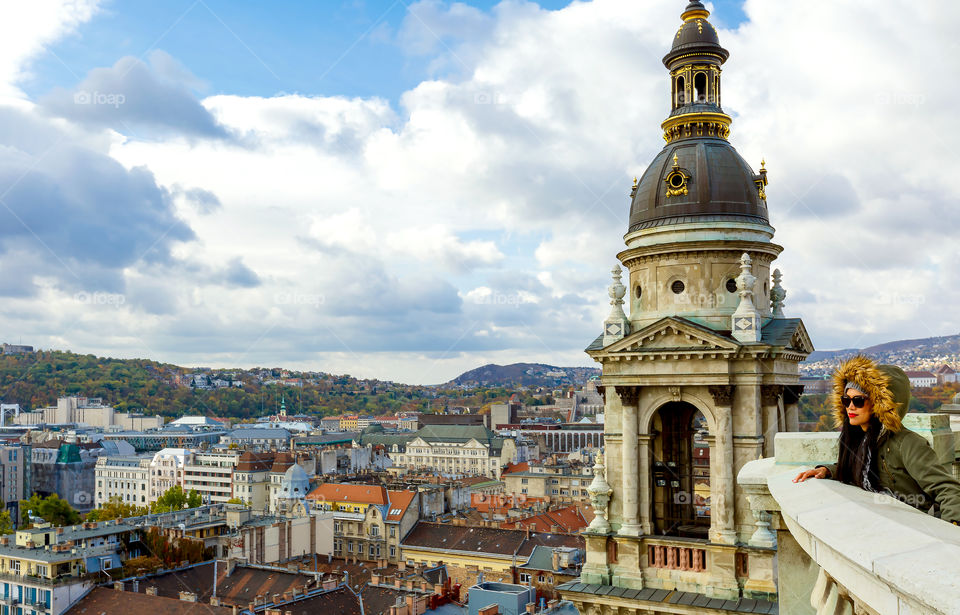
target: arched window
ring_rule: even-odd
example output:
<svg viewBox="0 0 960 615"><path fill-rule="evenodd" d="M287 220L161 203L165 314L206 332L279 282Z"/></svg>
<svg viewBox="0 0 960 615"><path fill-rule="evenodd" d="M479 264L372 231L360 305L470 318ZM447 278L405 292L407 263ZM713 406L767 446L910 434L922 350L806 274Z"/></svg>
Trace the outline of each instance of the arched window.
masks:
<svg viewBox="0 0 960 615"><path fill-rule="evenodd" d="M653 476L652 516L655 534L673 536L707 538L710 525L710 450L706 440L708 434L705 417L692 405L685 402L670 402L661 407L654 416L651 428L654 437L651 448Z"/></svg>
<svg viewBox="0 0 960 615"><path fill-rule="evenodd" d="M708 103L707 81L707 77L705 73L697 73L694 78L695 100L698 103Z"/></svg>
<svg viewBox="0 0 960 615"><path fill-rule="evenodd" d="M680 106L686 104L685 87L685 80L683 76L679 76L677 79L676 91L677 93L677 106Z"/></svg>

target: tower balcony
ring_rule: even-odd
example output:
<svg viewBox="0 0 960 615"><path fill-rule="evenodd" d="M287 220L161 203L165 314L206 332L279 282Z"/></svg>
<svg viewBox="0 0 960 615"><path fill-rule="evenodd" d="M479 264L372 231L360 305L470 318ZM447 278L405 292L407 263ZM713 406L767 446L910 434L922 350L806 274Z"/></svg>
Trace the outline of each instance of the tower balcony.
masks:
<svg viewBox="0 0 960 615"><path fill-rule="evenodd" d="M758 525L749 543L777 547L779 612L800 615L827 613L866 613L886 615L912 613L937 614L960 613L960 529L886 495L868 492L833 480L810 479L800 484L792 481L800 471L837 461L838 433L778 433L775 438L775 456L747 463L738 474L738 482L745 492ZM943 460L954 461L953 435L946 415L906 415L905 425L928 439Z"/></svg>

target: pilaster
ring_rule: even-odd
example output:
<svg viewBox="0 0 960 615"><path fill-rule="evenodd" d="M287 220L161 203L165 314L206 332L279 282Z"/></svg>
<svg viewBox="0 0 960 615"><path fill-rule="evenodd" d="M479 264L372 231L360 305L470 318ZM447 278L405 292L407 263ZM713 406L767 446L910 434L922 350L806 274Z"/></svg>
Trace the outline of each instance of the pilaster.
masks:
<svg viewBox="0 0 960 615"><path fill-rule="evenodd" d="M638 476L639 466L638 409L639 387L624 386L617 386L616 391L621 401L622 414L621 418L623 436L621 454L622 490L622 525L619 530L619 534L623 536L639 536L641 532L639 521L639 484Z"/></svg>

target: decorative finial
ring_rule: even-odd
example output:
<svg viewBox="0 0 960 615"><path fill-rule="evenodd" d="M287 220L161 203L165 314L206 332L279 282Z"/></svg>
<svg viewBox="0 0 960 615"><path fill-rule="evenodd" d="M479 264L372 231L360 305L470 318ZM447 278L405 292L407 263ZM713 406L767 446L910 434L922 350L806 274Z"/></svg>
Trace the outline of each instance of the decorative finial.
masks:
<svg viewBox="0 0 960 615"><path fill-rule="evenodd" d="M765 158L762 158L761 163L761 173L765 172L766 171L765 166Z"/></svg>
<svg viewBox="0 0 960 615"><path fill-rule="evenodd" d="M736 278L737 289L740 296L740 302L732 317L731 329L733 337L742 343L754 343L759 342L761 337L760 316L753 302L753 289L757 279L752 273L752 261L748 253L743 253L740 259L741 274Z"/></svg>
<svg viewBox="0 0 960 615"><path fill-rule="evenodd" d="M673 159L673 168L678 168L678 155L679 154L675 153Z"/></svg>
<svg viewBox="0 0 960 615"><path fill-rule="evenodd" d="M630 198L633 199L636 195L638 188L638 182L637 177L634 177L632 186L630 194Z"/></svg>
<svg viewBox="0 0 960 615"><path fill-rule="evenodd" d="M626 293L626 289L621 280L622 268L617 264L611 271L612 282L608 289L608 294L611 300L610 305L612 306L610 314L604 323L603 345L606 346L622 339L629 333L629 320L623 311L624 297Z"/></svg>
<svg viewBox="0 0 960 615"><path fill-rule="evenodd" d="M779 269L775 269L772 275L773 285L770 292L771 306L773 318L785 318L782 309L787 292L781 285L782 275Z"/></svg>
<svg viewBox="0 0 960 615"><path fill-rule="evenodd" d="M609 532L611 528L607 519L609 499L613 491L607 482L605 476L604 458L602 450L595 456L594 473L593 480L587 490L596 516L585 531L589 533L604 534Z"/></svg>

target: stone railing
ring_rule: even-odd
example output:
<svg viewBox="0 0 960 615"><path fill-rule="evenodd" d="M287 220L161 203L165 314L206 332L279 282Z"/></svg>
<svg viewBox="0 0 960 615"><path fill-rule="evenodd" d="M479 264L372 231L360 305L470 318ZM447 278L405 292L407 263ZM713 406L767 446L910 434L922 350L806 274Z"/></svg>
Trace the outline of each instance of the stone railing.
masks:
<svg viewBox="0 0 960 615"><path fill-rule="evenodd" d="M960 529L885 495L867 492L832 480L811 480L795 484L792 479L801 471L822 463L835 463L838 443L836 433L779 433L775 440L776 457L753 461L744 466L737 477L753 510L757 528L750 540L752 546L777 546L779 612L792 615L897 614L960 614ZM929 440L944 459L953 457L953 436L944 415L907 416L906 424Z"/></svg>

